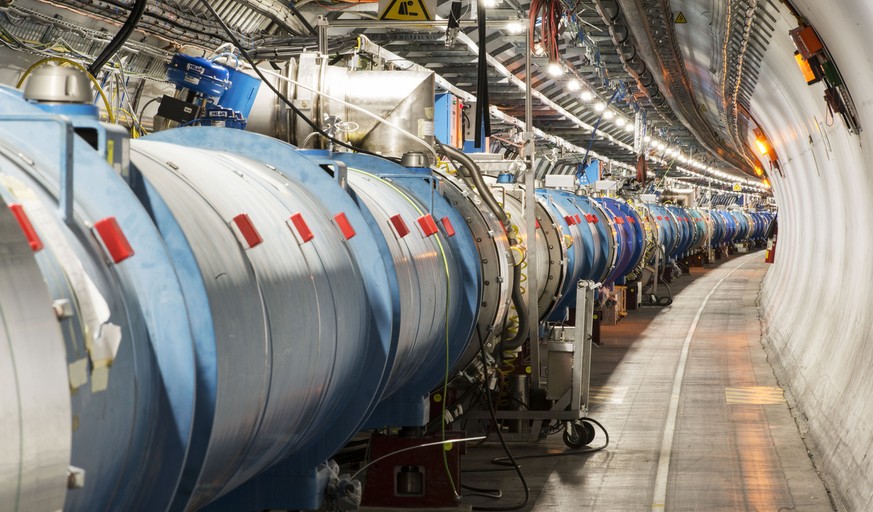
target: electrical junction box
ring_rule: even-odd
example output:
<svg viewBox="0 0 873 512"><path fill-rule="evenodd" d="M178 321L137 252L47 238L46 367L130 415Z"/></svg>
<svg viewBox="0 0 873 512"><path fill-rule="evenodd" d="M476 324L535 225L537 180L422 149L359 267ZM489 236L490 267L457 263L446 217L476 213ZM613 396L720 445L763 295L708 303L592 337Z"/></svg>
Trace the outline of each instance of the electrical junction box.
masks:
<svg viewBox="0 0 873 512"><path fill-rule="evenodd" d="M805 59L809 59L818 53L823 49L823 45L811 26L804 26L793 29L789 33L798 51L802 54Z"/></svg>
<svg viewBox="0 0 873 512"><path fill-rule="evenodd" d="M560 188L573 190L575 188L576 176L571 174L572 175L545 175L545 184L546 188Z"/></svg>
<svg viewBox="0 0 873 512"><path fill-rule="evenodd" d="M475 133L475 102L466 102L449 92L435 94L434 111L434 130L436 138L441 142L459 149L466 153L489 153L490 138L485 136L483 127L482 148L474 147Z"/></svg>
<svg viewBox="0 0 873 512"><path fill-rule="evenodd" d="M595 183L595 189L599 191L604 191L615 190L617 187L617 182L613 180L600 180Z"/></svg>
<svg viewBox="0 0 873 512"><path fill-rule="evenodd" d="M434 130L436 138L442 143L457 148L462 148L464 136L462 104L459 98L450 93L441 93L435 95L434 112Z"/></svg>

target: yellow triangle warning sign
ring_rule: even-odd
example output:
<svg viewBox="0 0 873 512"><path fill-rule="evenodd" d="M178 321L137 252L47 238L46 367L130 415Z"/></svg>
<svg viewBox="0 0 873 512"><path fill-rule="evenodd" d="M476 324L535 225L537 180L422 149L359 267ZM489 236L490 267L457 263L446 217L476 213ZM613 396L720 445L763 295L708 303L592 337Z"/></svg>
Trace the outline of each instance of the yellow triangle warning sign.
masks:
<svg viewBox="0 0 873 512"><path fill-rule="evenodd" d="M676 17L674 23L677 24L685 24L687 23L687 19L684 14L680 11Z"/></svg>
<svg viewBox="0 0 873 512"><path fill-rule="evenodd" d="M390 0L386 8L380 14L379 19L384 20L415 21L428 21L432 20L432 16L429 10L426 6L424 0Z"/></svg>

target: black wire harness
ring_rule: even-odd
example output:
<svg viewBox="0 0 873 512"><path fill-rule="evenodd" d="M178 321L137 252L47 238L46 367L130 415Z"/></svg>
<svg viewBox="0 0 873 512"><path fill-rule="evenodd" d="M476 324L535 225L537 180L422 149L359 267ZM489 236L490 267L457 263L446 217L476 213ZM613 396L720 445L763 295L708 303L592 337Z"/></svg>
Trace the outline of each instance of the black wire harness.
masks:
<svg viewBox="0 0 873 512"><path fill-rule="evenodd" d="M98 74L108 61L120 50L131 35L144 14L147 4L147 0L136 0L131 12L119 31L110 42L98 56L88 69L89 73L96 78Z"/></svg>

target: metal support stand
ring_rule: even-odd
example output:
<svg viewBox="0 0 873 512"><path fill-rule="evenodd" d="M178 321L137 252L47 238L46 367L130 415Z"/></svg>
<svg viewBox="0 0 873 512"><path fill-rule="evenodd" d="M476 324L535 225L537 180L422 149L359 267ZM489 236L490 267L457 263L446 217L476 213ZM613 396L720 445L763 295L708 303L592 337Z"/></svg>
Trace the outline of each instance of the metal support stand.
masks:
<svg viewBox="0 0 873 512"><path fill-rule="evenodd" d="M600 285L591 281L578 281L577 286L576 326L557 326L550 330L551 334L548 340L544 342L546 356L537 364L546 366L533 366L532 374L548 375L548 380L540 381L553 405L547 410L495 410L497 420L519 420L518 432L503 433L504 440L516 442L532 442L542 439L544 427L554 420L574 425L588 415L590 394L590 376L594 306L594 292ZM469 419L490 419L490 412L482 410L468 412Z"/></svg>

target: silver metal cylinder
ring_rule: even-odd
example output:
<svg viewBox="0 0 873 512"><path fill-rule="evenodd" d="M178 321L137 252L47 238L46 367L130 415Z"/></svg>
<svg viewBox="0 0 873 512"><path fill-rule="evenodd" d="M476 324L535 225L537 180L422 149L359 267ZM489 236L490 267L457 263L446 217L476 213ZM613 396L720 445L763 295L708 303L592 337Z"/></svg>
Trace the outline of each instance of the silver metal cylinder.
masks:
<svg viewBox="0 0 873 512"><path fill-rule="evenodd" d="M149 141L135 141L131 159L171 209L194 254L208 297L215 340L215 365L217 388L209 446L189 507L197 508L239 485L288 454L310 443L327 426L344 400L367 342L368 322L366 297L359 269L340 231L325 211L321 200L299 183L291 181L265 165L236 155ZM286 221L295 214L301 214L314 236L303 244ZM244 214L263 242L252 245L238 218Z"/></svg>
<svg viewBox="0 0 873 512"><path fill-rule="evenodd" d="M416 71L358 71L336 66L329 66L314 54L303 54L298 61L292 59L283 66L281 74L299 83L299 87L284 80L268 77L295 105L300 111L336 138L380 155L398 158L409 152L424 152L428 162L432 158L428 149L419 142L386 123L400 127L432 147L434 142L434 95L435 79L433 73ZM289 116L287 107L268 90L261 89L248 120L249 130L281 139L304 148L323 148L327 145L310 126L295 116ZM365 109L374 115L367 115L349 104Z"/></svg>
<svg viewBox="0 0 873 512"><path fill-rule="evenodd" d="M533 243L526 241L527 251L535 251L536 271L535 281L537 285L536 296L538 300L538 311L541 319L550 314L560 297L560 289L568 273L566 254L567 249L560 228L552 217L552 213L539 202L535 204L536 218L536 237ZM524 208L520 197L508 190L499 187L497 191L498 198L514 223L519 222L523 217ZM530 268L523 262L522 267L522 281L526 282Z"/></svg>
<svg viewBox="0 0 873 512"><path fill-rule="evenodd" d="M501 335L510 306L513 283L513 267L515 263L511 254L507 235L500 222L480 198L478 194L459 178L441 174L444 185L444 195L465 219L474 237L480 260L483 276L483 293L477 327L486 346L490 340ZM477 341L471 343L466 355L461 357L460 364L465 366L476 354L480 347Z"/></svg>
<svg viewBox="0 0 873 512"><path fill-rule="evenodd" d="M7 512L42 510L58 510L63 507L67 488L67 476L71 455L71 428L70 389L63 338L44 279L21 228L0 193L0 412L0 486L0 511Z"/></svg>
<svg viewBox="0 0 873 512"><path fill-rule="evenodd" d="M447 328L448 301L457 302L460 286L450 286L447 259L453 257L437 236L428 236L421 229L418 220L428 214L428 208L402 189L402 179L396 184L362 170L349 169L349 184L376 220L389 249L396 270L401 309L399 338L396 355L384 397L390 396L394 391L413 379L429 360L426 355L445 350L443 343L434 343Z"/></svg>

